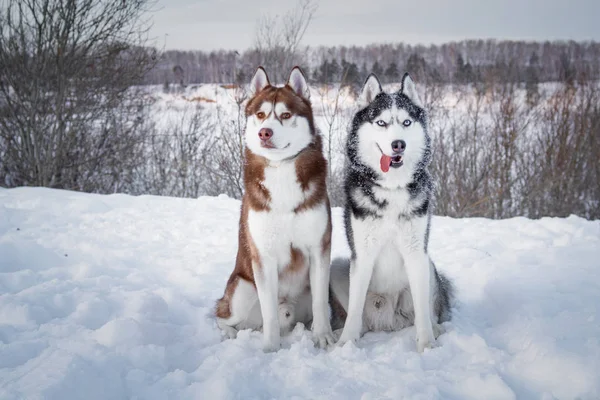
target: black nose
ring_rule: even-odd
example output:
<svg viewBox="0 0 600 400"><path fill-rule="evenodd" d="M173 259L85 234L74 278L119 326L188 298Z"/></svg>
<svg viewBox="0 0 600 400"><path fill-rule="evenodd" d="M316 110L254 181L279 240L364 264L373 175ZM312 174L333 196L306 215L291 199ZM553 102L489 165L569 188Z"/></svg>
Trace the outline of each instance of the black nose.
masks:
<svg viewBox="0 0 600 400"><path fill-rule="evenodd" d="M404 151L406 147L406 144L404 140L396 140L392 142L392 148L393 152L398 153L400 153Z"/></svg>

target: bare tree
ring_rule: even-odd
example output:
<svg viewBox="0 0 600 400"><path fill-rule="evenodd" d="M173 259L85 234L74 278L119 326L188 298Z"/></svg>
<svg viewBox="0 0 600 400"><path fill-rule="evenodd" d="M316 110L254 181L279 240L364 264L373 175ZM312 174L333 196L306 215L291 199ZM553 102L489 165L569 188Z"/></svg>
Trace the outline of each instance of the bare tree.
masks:
<svg viewBox="0 0 600 400"><path fill-rule="evenodd" d="M317 90L320 100L320 107L315 110L322 119L325 128L324 135L325 152L328 162L328 182L327 182L330 200L333 206L342 206L344 201L342 166L345 152L344 147L345 133L349 127L354 109L348 105L354 98L349 87L342 87L344 84L344 77L341 82L337 84L327 84L319 86ZM337 134L342 131L342 135Z"/></svg>
<svg viewBox="0 0 600 400"><path fill-rule="evenodd" d="M175 77L175 79L179 84L181 89L182 88L184 87L184 72L183 68L179 65L175 65L173 68L173 72Z"/></svg>
<svg viewBox="0 0 600 400"><path fill-rule="evenodd" d="M489 174L490 154L488 142L489 137L484 116L487 103L484 92L467 90L461 93L457 91L457 99L452 108L459 106L465 109L462 113L454 115L435 113L429 117L431 121L430 127L433 143L432 173L436 181L436 212L442 215L457 216L480 216L482 211L487 209L489 199L483 190L483 186L488 180Z"/></svg>
<svg viewBox="0 0 600 400"><path fill-rule="evenodd" d="M212 147L214 139L211 135L215 130L215 124L210 118L210 110L206 110L202 105L198 104L193 108L187 108L167 124L167 129L159 130L155 124L147 128L143 149L143 162L136 167L134 184L126 191L136 194L149 194L182 197L195 197L208 194L207 181L207 166L210 162Z"/></svg>
<svg viewBox="0 0 600 400"><path fill-rule="evenodd" d="M302 39L318 7L314 0L298 0L295 8L289 11L282 16L272 15L264 15L258 22L256 30L255 43L255 49L258 54L260 64L268 65L270 75L277 81L284 80L292 67L298 63L298 50Z"/></svg>
<svg viewBox="0 0 600 400"><path fill-rule="evenodd" d="M540 121L532 132L532 139L524 144L519 161L522 166L520 177L523 182L522 208L525 215L537 218L550 215L562 217L575 214L589 218L600 218L600 168L597 160L600 154L600 90L595 82L584 81L576 84L566 83L555 91L547 100L545 106L540 113Z"/></svg>
<svg viewBox="0 0 600 400"><path fill-rule="evenodd" d="M589 218L600 218L600 170L597 160L600 150L600 90L596 82L583 80L579 82L568 82L540 93L540 98L535 104L527 102L527 90L517 89L514 84L493 82L486 84L484 88L461 87L462 95L457 96L457 87L449 95L457 100L456 104L449 105L449 109L460 111L448 116L438 114L437 118L444 122L434 124L432 131L434 154L432 168L437 181L437 212L443 216L505 218L516 216L525 216L533 218L574 214Z"/></svg>
<svg viewBox="0 0 600 400"><path fill-rule="evenodd" d="M142 81L145 73L153 67L156 56L155 52L144 47L147 25L142 17L148 6L147 0L5 0L0 7L0 128L1 153L0 172L4 177L0 184L45 186L92 191L111 191L115 182L108 182L106 177L111 176L118 182L118 162L128 160L137 152L142 136L139 128L144 120L144 99L129 89ZM113 164L109 172L102 169Z"/></svg>
<svg viewBox="0 0 600 400"><path fill-rule="evenodd" d="M233 89L231 99L233 103L233 113L228 113L220 107L217 107L217 118L222 122L220 132L212 141L209 162L205 165L207 194L216 195L223 193L231 197L241 199L243 192L244 136L246 120L245 109L245 104L248 98L248 94L244 86L239 86Z"/></svg>

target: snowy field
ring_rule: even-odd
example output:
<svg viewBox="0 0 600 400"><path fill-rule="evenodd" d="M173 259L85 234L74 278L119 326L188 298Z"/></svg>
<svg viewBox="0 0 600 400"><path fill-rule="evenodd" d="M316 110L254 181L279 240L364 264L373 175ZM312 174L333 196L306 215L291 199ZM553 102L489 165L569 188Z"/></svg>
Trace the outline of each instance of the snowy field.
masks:
<svg viewBox="0 0 600 400"><path fill-rule="evenodd" d="M580 218L529 220L522 218L499 221L434 217L430 249L436 265L456 282L458 297L454 317L439 340L439 347L417 354L412 329L395 333L368 334L357 344L326 350L314 349L309 333L298 326L277 353L263 354L258 332L241 331L238 339L222 341L210 310L221 295L235 258L239 202L225 197L192 199L92 195L44 189L23 188L0 191L0 399L378 399L600 399L600 221L590 222ZM334 255L347 255L339 208L334 211Z"/></svg>

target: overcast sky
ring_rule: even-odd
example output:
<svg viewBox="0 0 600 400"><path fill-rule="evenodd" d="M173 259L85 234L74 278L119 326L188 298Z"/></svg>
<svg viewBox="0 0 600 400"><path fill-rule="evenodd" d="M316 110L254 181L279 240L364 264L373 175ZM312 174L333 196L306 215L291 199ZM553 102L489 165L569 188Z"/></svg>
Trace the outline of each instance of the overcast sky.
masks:
<svg viewBox="0 0 600 400"><path fill-rule="evenodd" d="M304 37L303 44L312 45L363 45L371 43L398 42L430 44L470 38L485 38L539 40L567 39L600 41L600 0L410 0L321 0L315 16ZM209 50L222 48L244 50L252 46L257 18L265 14L281 14L294 7L296 0L158 0L153 17L154 23L151 34L158 46L168 49L190 49Z"/></svg>

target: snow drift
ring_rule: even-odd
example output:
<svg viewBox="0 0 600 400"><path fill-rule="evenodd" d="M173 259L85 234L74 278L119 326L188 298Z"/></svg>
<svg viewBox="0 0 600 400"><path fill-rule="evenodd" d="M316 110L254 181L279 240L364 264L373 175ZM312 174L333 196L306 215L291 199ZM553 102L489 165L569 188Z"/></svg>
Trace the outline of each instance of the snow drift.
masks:
<svg viewBox="0 0 600 400"><path fill-rule="evenodd" d="M5 399L263 399L370 399L393 398L436 399L594 399L600 396L600 221L588 221L577 217L503 220L433 218L430 253L438 268L454 280L458 299L452 322L445 324L447 332L439 338L439 347L417 354L412 329L394 333L369 333L357 344L325 351L314 348L308 332L298 325L276 354L263 354L259 332L242 331L237 339L222 341L211 312L216 299L220 297L235 259L239 202L226 197L187 199L118 195L102 196L36 188L0 189L0 398ZM348 255L342 228L341 210L334 209L333 256Z"/></svg>

